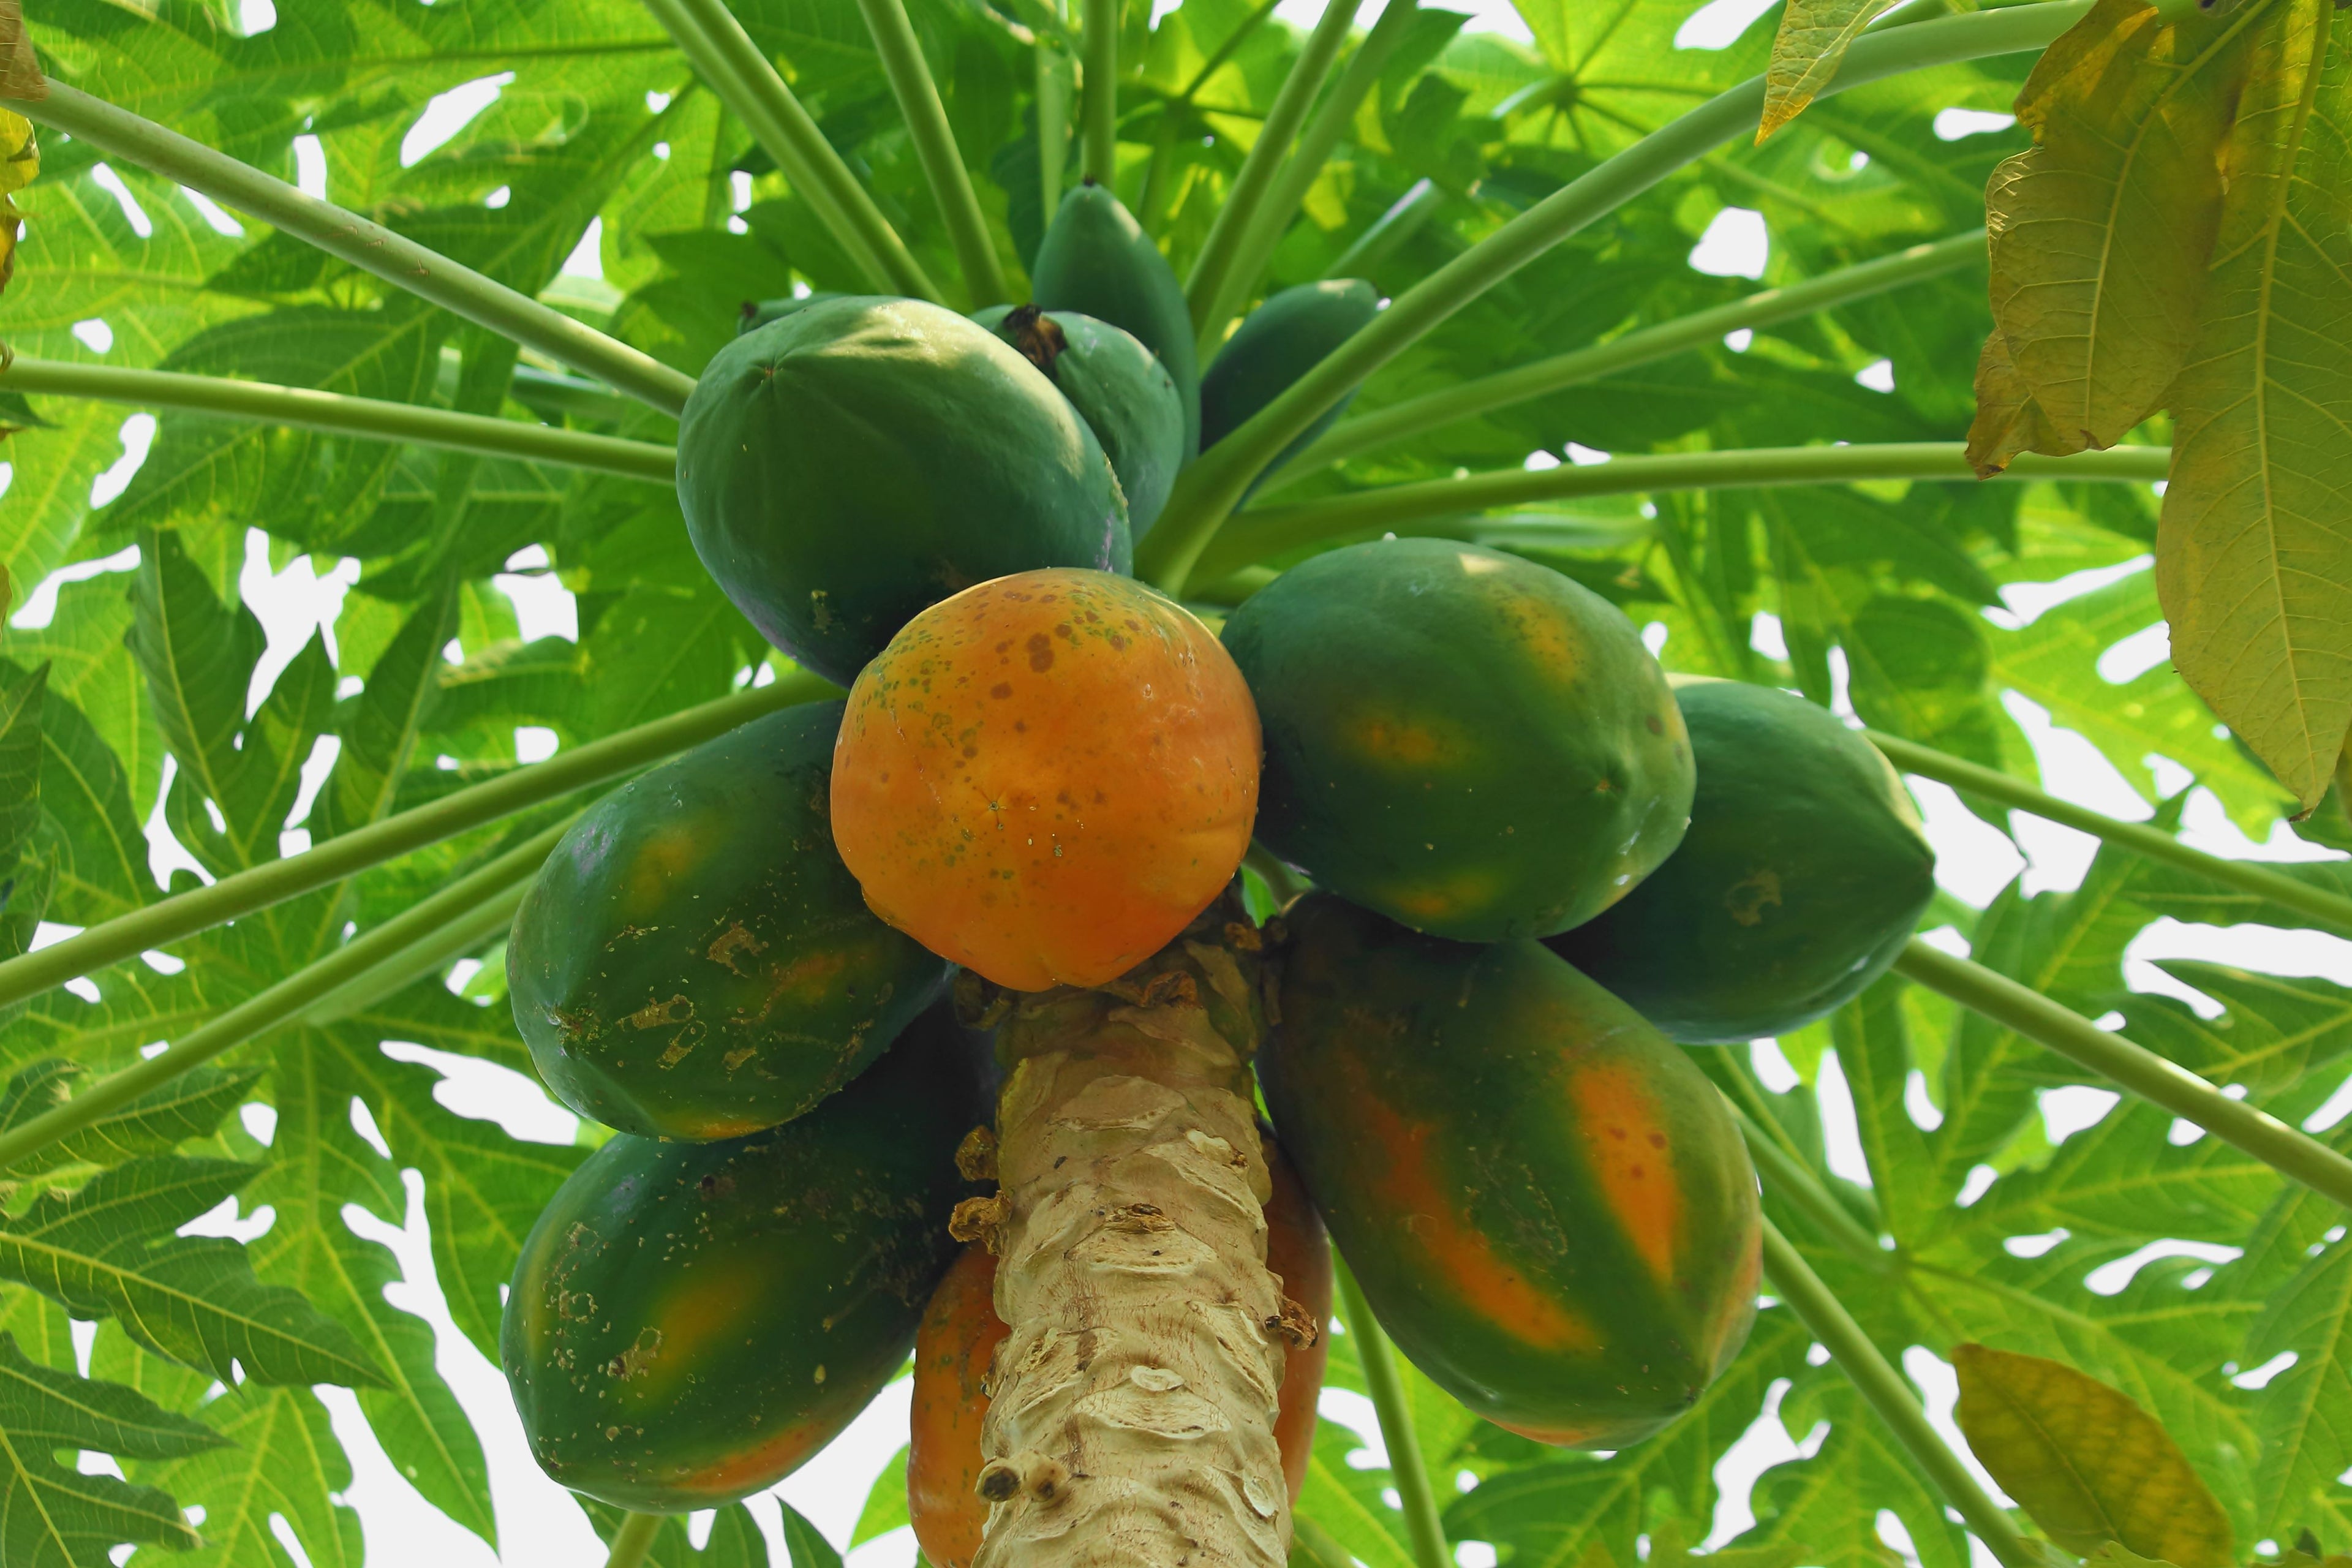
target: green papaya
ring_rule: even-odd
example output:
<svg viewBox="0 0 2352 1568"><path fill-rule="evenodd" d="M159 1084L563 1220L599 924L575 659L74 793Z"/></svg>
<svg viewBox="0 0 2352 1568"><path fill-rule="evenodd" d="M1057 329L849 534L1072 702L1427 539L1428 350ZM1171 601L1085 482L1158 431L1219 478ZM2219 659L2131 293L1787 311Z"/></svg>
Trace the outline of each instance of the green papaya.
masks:
<svg viewBox="0 0 2352 1568"><path fill-rule="evenodd" d="M1687 1043L1737 1043L1792 1031L1850 1001L1894 963L1934 894L1935 856L1899 775L1870 742L1820 707L1785 691L1733 681L1681 679L1675 684L1698 774L1688 832L1672 856L1612 909L1549 944L1670 1036Z"/></svg>
<svg viewBox="0 0 2352 1568"><path fill-rule="evenodd" d="M1318 555L1285 573L1235 610L1222 633L1257 703L1265 745L1255 834L1270 851L1330 889L1419 931L1467 942L1548 936L1591 919L1666 858L1682 836L1693 792L1692 763L1680 715L1664 674L1622 613L1568 577L1515 556L1437 539L1387 540Z"/></svg>
<svg viewBox="0 0 2352 1568"><path fill-rule="evenodd" d="M828 811L832 754L844 704L799 705L755 721L651 770L592 805L556 847L518 913L509 948L509 983L515 1021L547 1086L571 1109L626 1133L686 1140L732 1138L799 1117L864 1068L943 990L952 967L873 914L834 847Z"/></svg>
<svg viewBox="0 0 2352 1568"><path fill-rule="evenodd" d="M1200 382L1192 326L1183 290L1171 267L1141 226L1108 189L1089 181L1070 192L1063 200L1041 244L1032 273L1034 301L1049 311L1072 310L1108 323L1131 334L1160 358L1176 388L1182 409L1186 460L1201 447Z"/></svg>
<svg viewBox="0 0 2352 1568"><path fill-rule="evenodd" d="M803 296L744 302L738 319L737 335L740 336L777 320L826 301L849 297L837 291L817 290Z"/></svg>
<svg viewBox="0 0 2352 1568"><path fill-rule="evenodd" d="M904 1363L926 1302L957 1251L947 1227L952 1206L971 1191L957 1174L955 1148L987 1112L979 1057L943 1005L926 1015L866 1074L805 1118L740 1139L697 1145L616 1135L588 1158L558 1190L523 1243L502 1321L499 1357L533 1454L548 1475L572 1490L636 1511L676 1513L717 1507L775 1484L845 1428Z"/></svg>
<svg viewBox="0 0 2352 1568"><path fill-rule="evenodd" d="M1752 1322L1761 1259L1758 1182L1724 1100L1689 1058L1615 997L1533 941L1472 946L1419 935L1320 892L1286 910L1279 1017L1257 1060L1278 1135L1380 1321L1418 1368L1479 1415L1540 1442L1616 1450L1672 1422L1737 1354Z"/></svg>
<svg viewBox="0 0 2352 1568"><path fill-rule="evenodd" d="M677 494L693 545L709 574L762 635L808 668L845 686L909 618L966 586L1024 570L1060 566L1127 573L1132 552L1124 501L1099 442L1051 383L1008 344L968 319L921 300L848 296L803 308L734 340L714 355L684 408L677 447Z"/></svg>
<svg viewBox="0 0 2352 1568"><path fill-rule="evenodd" d="M1288 289L1268 298L1238 326L1204 374L1201 389L1201 447L1207 450L1265 406L1378 314L1381 296L1371 284L1360 279L1321 280ZM1265 466L1259 479L1273 472L1329 428L1354 397L1352 389Z"/></svg>
<svg viewBox="0 0 2352 1568"><path fill-rule="evenodd" d="M1161 510L1185 456L1181 402L1164 366L1131 333L1074 311L1044 311L1034 305L990 307L971 318L1005 340L1052 379L1099 439L1122 488L1128 506L1131 537L1139 542Z"/></svg>

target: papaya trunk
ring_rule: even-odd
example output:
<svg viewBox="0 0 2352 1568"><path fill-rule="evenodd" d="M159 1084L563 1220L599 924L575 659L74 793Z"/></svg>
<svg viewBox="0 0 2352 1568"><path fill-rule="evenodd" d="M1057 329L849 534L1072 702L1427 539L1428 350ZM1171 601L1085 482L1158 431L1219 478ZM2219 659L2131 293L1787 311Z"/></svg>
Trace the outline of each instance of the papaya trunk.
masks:
<svg viewBox="0 0 2352 1568"><path fill-rule="evenodd" d="M999 1103L999 1196L971 1205L962 1228L987 1233L1000 1258L994 1300L1011 1331L992 1364L979 1490L994 1505L974 1568L1069 1568L1092 1563L1280 1565L1291 1527L1274 1426L1287 1339L1313 1336L1312 1320L1286 1298L1265 1263L1269 1180L1256 1129L1248 1068L1265 1024L1258 935L1232 899L1222 900L1156 956L1106 987L1003 994L997 1039L1008 1073Z"/></svg>

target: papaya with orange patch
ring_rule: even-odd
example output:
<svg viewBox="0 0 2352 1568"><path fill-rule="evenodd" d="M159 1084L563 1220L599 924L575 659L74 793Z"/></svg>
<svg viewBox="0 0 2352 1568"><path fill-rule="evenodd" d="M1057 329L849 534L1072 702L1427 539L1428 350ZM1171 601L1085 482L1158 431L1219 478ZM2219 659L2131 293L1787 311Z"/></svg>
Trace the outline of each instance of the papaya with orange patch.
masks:
<svg viewBox="0 0 2352 1568"><path fill-rule="evenodd" d="M960 1139L988 1114L982 1057L944 1004L925 1014L870 1070L809 1115L740 1140L695 1144L616 1135L589 1157L558 1190L523 1243L501 1325L500 1359L533 1454L549 1476L572 1489L638 1512L677 1513L718 1507L774 1484L838 1435L903 1364L925 1306L955 1254L947 1226L955 1203L973 1193L953 1160Z"/></svg>
<svg viewBox="0 0 2352 1568"><path fill-rule="evenodd" d="M831 803L835 842L875 912L937 953L1015 991L1103 984L1170 942L1228 885L1248 847L1256 802L1260 738L1250 692L1216 637L1190 612L1139 583L1106 573L1060 569L1018 574L969 589L919 614L856 679L835 755Z"/></svg>
<svg viewBox="0 0 2352 1568"><path fill-rule="evenodd" d="M1423 936L1323 892L1286 911L1279 1021L1257 1061L1277 1131L1379 1320L1419 1369L1482 1417L1553 1445L1616 1450L1661 1428L1691 1405L1740 1349L1753 1317L1761 1260L1758 1180L1727 1108L1695 1063L1622 1003L1534 941L1474 946Z"/></svg>
<svg viewBox="0 0 2352 1568"><path fill-rule="evenodd" d="M1420 931L1475 942L1549 936L1581 924L1615 902L1675 850L1687 824L1695 776L1683 721L1663 672L1622 613L1564 575L1515 556L1440 539L1391 540L1337 550L1291 568L1234 611L1222 635L1258 702L1266 750L1257 836L1271 852L1328 889Z"/></svg>
<svg viewBox="0 0 2352 1568"><path fill-rule="evenodd" d="M974 1489L983 1465L982 1429L991 1402L986 1383L996 1349L1010 1333L992 1304L997 1259L977 1244L966 1249L941 1281L926 1311L917 1339L908 1470L908 1514L924 1559L936 1568L970 1568L983 1537L991 1506ZM1318 1325L1312 1343L1287 1346L1275 1429L1290 1500L1296 1503L1307 1477L1328 1352L1333 1280L1328 1237L1302 1186L1269 1140L1266 1146L1274 1193L1266 1206L1266 1267L1281 1279L1283 1293Z"/></svg>
<svg viewBox="0 0 2352 1568"><path fill-rule="evenodd" d="M697 1141L736 1137L801 1116L866 1067L945 987L950 966L873 915L833 847L827 810L831 759L843 704L802 705L756 720L646 773L592 806L557 845L519 911L509 943L508 976L514 1018L545 1083L572 1110L626 1133Z"/></svg>

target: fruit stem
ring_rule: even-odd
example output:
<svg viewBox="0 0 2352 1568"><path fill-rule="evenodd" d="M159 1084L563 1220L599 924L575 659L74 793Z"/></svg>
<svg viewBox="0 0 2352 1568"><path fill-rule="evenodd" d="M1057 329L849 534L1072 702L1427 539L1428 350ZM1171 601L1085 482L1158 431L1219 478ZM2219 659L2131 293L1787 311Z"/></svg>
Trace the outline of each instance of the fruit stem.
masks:
<svg viewBox="0 0 2352 1568"><path fill-rule="evenodd" d="M47 946L0 963L0 1006L11 1004L125 959L315 889L457 834L651 763L782 707L836 696L839 689L814 676L794 670L765 687L756 687L604 738L332 838L298 854L249 868L130 912Z"/></svg>
<svg viewBox="0 0 2352 1568"><path fill-rule="evenodd" d="M1564 186L1398 297L1378 317L1182 473L1161 516L1138 552L1137 574L1169 594L1180 594L1205 547L1260 471L1342 395L1479 296L1554 246L1754 125L1760 114L1765 84L1759 75L1685 113ZM2092 0L2056 0L1947 17L1857 39L1821 98L1895 74L1983 57L2042 49L2088 12Z"/></svg>
<svg viewBox="0 0 2352 1568"><path fill-rule="evenodd" d="M1628 455L1601 464L1493 470L1459 478L1384 486L1286 506L1255 508L1242 513L1198 555L1195 572L1202 582L1212 582L1251 563L1313 543L1478 513L1495 508L1600 495L1669 490L1848 483L1864 479L1979 480L1960 442L1907 442ZM2171 454L2169 447L2136 446L2057 458L2021 456L1996 478L2014 480L2065 479L2146 483L2165 479Z"/></svg>
<svg viewBox="0 0 2352 1568"><path fill-rule="evenodd" d="M2344 932L2352 933L2352 900L2256 863L2217 857L2185 845L2170 834L2144 824L2118 820L2099 812L2050 795L2012 776L1891 735L1865 730L1864 734L1896 767L2096 837L2106 843L2162 863L2171 865L2284 907Z"/></svg>
<svg viewBox="0 0 2352 1568"><path fill-rule="evenodd" d="M161 1087L203 1063L302 1014L311 1005L401 955L405 948L444 939L445 927L469 915L478 903L506 892L532 876L570 825L569 818L542 831L394 918L221 1014L163 1051L97 1081L66 1102L0 1133L0 1169L5 1169Z"/></svg>
<svg viewBox="0 0 2352 1568"><path fill-rule="evenodd" d="M626 1514L609 1544L605 1568L640 1568L646 1560L664 1521L664 1516L633 1512Z"/></svg>
<svg viewBox="0 0 2352 1568"><path fill-rule="evenodd" d="M1348 37L1360 0L1328 0L1278 92L1213 218L1186 285L1187 302L1199 340L1199 356L1204 365L1223 341L1223 328L1232 313L1212 320L1212 308L1222 300L1249 228L1274 184L1281 165Z"/></svg>
<svg viewBox="0 0 2352 1568"><path fill-rule="evenodd" d="M1082 176L1088 182L1115 189L1117 171L1117 86L1120 0L1084 0L1082 38L1084 55L1082 88ZM1049 210L1045 216L1049 225L1055 213Z"/></svg>
<svg viewBox="0 0 2352 1568"><path fill-rule="evenodd" d="M977 309L1008 301L1011 298L990 233L936 86L902 0L859 0L859 4L959 260L971 307Z"/></svg>
<svg viewBox="0 0 2352 1568"><path fill-rule="evenodd" d="M2203 1130L2340 1205L2352 1209L2352 1160L2250 1104L2232 1099L2208 1080L2058 1005L2021 984L1968 959L1957 958L1915 937L1894 964L1894 971L2034 1041Z"/></svg>
<svg viewBox="0 0 2352 1568"><path fill-rule="evenodd" d="M24 393L75 396L125 405L173 409L494 457L564 465L667 484L675 481L675 452L666 446L414 405L211 376L49 361L19 357L0 367L0 385Z"/></svg>
<svg viewBox="0 0 2352 1568"><path fill-rule="evenodd" d="M1261 496L1368 449L1415 437L1453 423L1718 341L1727 333L1781 321L1948 273L1984 259L1986 232L1980 227L1689 314L1624 333L1610 341L1549 357L1396 404L1341 423L1273 475L1258 489Z"/></svg>
<svg viewBox="0 0 2352 1568"><path fill-rule="evenodd" d="M1415 0L1402 0L1384 7L1307 126L1240 239L1232 264L1202 322L1201 340L1202 359L1223 340L1224 329L1252 295L1268 262L1338 143L1352 123L1358 109L1418 13Z"/></svg>
<svg viewBox="0 0 2352 1568"><path fill-rule="evenodd" d="M1739 1126L1752 1159L1765 1180L1766 1190L1785 1199L1856 1261L1881 1272L1888 1271L1895 1259L1804 1163L1727 1096L1725 1100Z"/></svg>
<svg viewBox="0 0 2352 1568"><path fill-rule="evenodd" d="M1915 1393L1788 1240L1768 1218L1762 1226L1763 1269L1772 1289L1826 1350L1847 1378L2004 1568L2044 1568L2043 1559L2021 1533L2012 1519L1979 1485L1962 1459L1934 1428Z"/></svg>
<svg viewBox="0 0 2352 1568"><path fill-rule="evenodd" d="M1333 1268L1345 1329L1352 1340L1387 1453L1391 1476L1398 1489L1416 1568L1454 1568L1402 1376L1391 1342L1374 1316L1351 1269L1335 1251Z"/></svg>
<svg viewBox="0 0 2352 1568"><path fill-rule="evenodd" d="M694 379L573 319L354 213L350 213L152 121L54 81L47 97L16 105L26 117L253 216L479 325L606 382L640 401L673 416L682 408Z"/></svg>

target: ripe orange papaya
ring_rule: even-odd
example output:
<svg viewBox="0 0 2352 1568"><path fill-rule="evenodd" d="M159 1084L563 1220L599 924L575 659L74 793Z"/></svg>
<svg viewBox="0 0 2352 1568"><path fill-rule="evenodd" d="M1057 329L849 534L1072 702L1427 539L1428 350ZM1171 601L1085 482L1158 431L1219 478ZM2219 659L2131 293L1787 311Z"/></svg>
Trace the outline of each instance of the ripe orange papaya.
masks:
<svg viewBox="0 0 2352 1568"><path fill-rule="evenodd" d="M1181 931L1229 883L1247 848L1255 808L1260 733L1248 689L1213 635L1186 610L1142 584L1102 572L1052 570L1018 574L969 589L919 614L856 679L835 755L830 810L836 846L875 912L937 953L1013 990L1102 984L1143 960Z"/></svg>
<svg viewBox="0 0 2352 1568"><path fill-rule="evenodd" d="M1688 1058L1622 1003L1534 941L1473 946L1420 935L1322 892L1286 910L1279 1022L1257 1059L1277 1131L1379 1320L1417 1367L1477 1414L1520 1435L1558 1445L1616 1450L1669 1424L1737 1353L1752 1321L1761 1260L1758 1181L1722 1097Z"/></svg>
<svg viewBox="0 0 2352 1568"><path fill-rule="evenodd" d="M924 1557L935 1568L969 1568L982 1539L990 1507L974 1490L982 1466L982 1430L989 1405L987 1381L992 1356L1010 1331L995 1312L992 1297L997 1260L977 1244L960 1256L933 1296L918 1331L908 1473L909 1517ZM1309 1462L1328 1352L1333 1279L1328 1238L1303 1187L1269 1138L1265 1144L1274 1193L1266 1206L1268 1268L1283 1280L1284 1294L1305 1309L1318 1325L1314 1342L1287 1350L1275 1429L1290 1498L1297 1500Z"/></svg>

